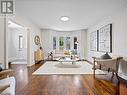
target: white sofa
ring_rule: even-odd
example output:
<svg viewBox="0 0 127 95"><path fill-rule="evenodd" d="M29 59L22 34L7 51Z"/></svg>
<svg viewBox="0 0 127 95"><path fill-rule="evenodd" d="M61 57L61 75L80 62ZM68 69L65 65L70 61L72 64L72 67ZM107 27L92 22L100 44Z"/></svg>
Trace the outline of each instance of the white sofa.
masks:
<svg viewBox="0 0 127 95"><path fill-rule="evenodd" d="M70 51L68 50L54 50L53 53L53 59L55 59L63 57L67 57L71 56L70 53Z"/></svg>
<svg viewBox="0 0 127 95"><path fill-rule="evenodd" d="M15 95L15 84L16 86L15 78L13 77L6 77L8 78L1 79L0 82L0 87L7 85L9 85L9 87L5 89L1 94L0 92L0 95Z"/></svg>

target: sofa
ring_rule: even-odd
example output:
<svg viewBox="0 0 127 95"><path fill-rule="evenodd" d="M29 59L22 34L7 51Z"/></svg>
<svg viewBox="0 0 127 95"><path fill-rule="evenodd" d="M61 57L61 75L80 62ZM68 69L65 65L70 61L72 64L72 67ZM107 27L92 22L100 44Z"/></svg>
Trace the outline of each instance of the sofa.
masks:
<svg viewBox="0 0 127 95"><path fill-rule="evenodd" d="M97 67L98 70L98 68L104 70L102 69L109 71L115 71L116 76L117 74L118 79L126 81L127 84L127 57L116 55L112 55L112 57L111 57L108 55L109 58L105 60L106 59L101 58L93 57L93 61L94 65L93 70L94 68L94 74ZM107 58L107 53L105 54L100 57L104 57L106 55ZM117 59L117 65L116 62L115 63L116 60L114 59ZM100 65L97 65L98 64Z"/></svg>
<svg viewBox="0 0 127 95"><path fill-rule="evenodd" d="M53 53L53 57L54 61L56 59L58 59L62 57L67 57L71 56L71 54L69 50L54 50Z"/></svg>
<svg viewBox="0 0 127 95"><path fill-rule="evenodd" d="M71 57L72 56L79 57L77 53L77 50L56 50L58 49L55 50L51 53L53 53L53 59L58 59L62 57Z"/></svg>
<svg viewBox="0 0 127 95"><path fill-rule="evenodd" d="M108 58L104 59L102 57L100 58L93 57L93 61L94 65L93 67L94 73L94 78L95 76L95 70L98 69L110 72L112 72L112 74L111 81L113 79L114 75L115 73L116 75L119 80L118 75L118 73L119 63L122 57L112 58L110 58L106 59Z"/></svg>

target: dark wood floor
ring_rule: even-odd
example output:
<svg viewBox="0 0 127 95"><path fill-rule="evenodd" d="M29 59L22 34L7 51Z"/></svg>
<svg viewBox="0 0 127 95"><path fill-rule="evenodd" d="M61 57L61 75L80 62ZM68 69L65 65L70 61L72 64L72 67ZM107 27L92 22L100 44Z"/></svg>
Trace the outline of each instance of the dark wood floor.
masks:
<svg viewBox="0 0 127 95"><path fill-rule="evenodd" d="M118 85L116 78L111 83L110 76L108 75L96 75L96 77L94 80L93 75L56 75L38 76L32 75L33 72L43 64L41 63L38 64L36 64L30 67L28 67L25 65L10 65L10 69L11 68L15 71L10 75L15 76L16 80L16 95L127 95L127 89L125 85L121 83Z"/></svg>

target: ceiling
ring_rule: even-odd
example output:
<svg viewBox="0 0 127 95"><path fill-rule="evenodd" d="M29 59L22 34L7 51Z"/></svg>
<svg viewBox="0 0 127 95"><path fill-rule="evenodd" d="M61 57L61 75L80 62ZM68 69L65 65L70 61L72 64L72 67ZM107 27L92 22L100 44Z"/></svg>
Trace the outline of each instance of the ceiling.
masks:
<svg viewBox="0 0 127 95"><path fill-rule="evenodd" d="M108 16L114 12L117 12L118 8L119 9L126 4L127 4L127 1L125 0L16 0L16 13L20 14L24 16L28 19L30 20L41 28L48 28L57 30L62 31L69 31L82 29L86 29L88 28L103 18L103 17ZM60 17L63 16L69 16L70 20L68 22L64 22L60 21Z"/></svg>

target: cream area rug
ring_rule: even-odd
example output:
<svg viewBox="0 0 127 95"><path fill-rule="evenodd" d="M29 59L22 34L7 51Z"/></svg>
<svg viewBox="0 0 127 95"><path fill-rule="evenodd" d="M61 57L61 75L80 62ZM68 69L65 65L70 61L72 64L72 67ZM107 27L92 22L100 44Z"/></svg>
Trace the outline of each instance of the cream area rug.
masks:
<svg viewBox="0 0 127 95"><path fill-rule="evenodd" d="M92 71L93 65L90 64L85 61L75 62L77 63L73 64L70 62L66 62L62 63L58 62L48 61L45 63L38 69L32 74L35 75L46 75L61 74L73 74L71 75L78 74L93 74L93 69ZM100 70L96 70L96 74L104 74L106 73Z"/></svg>

